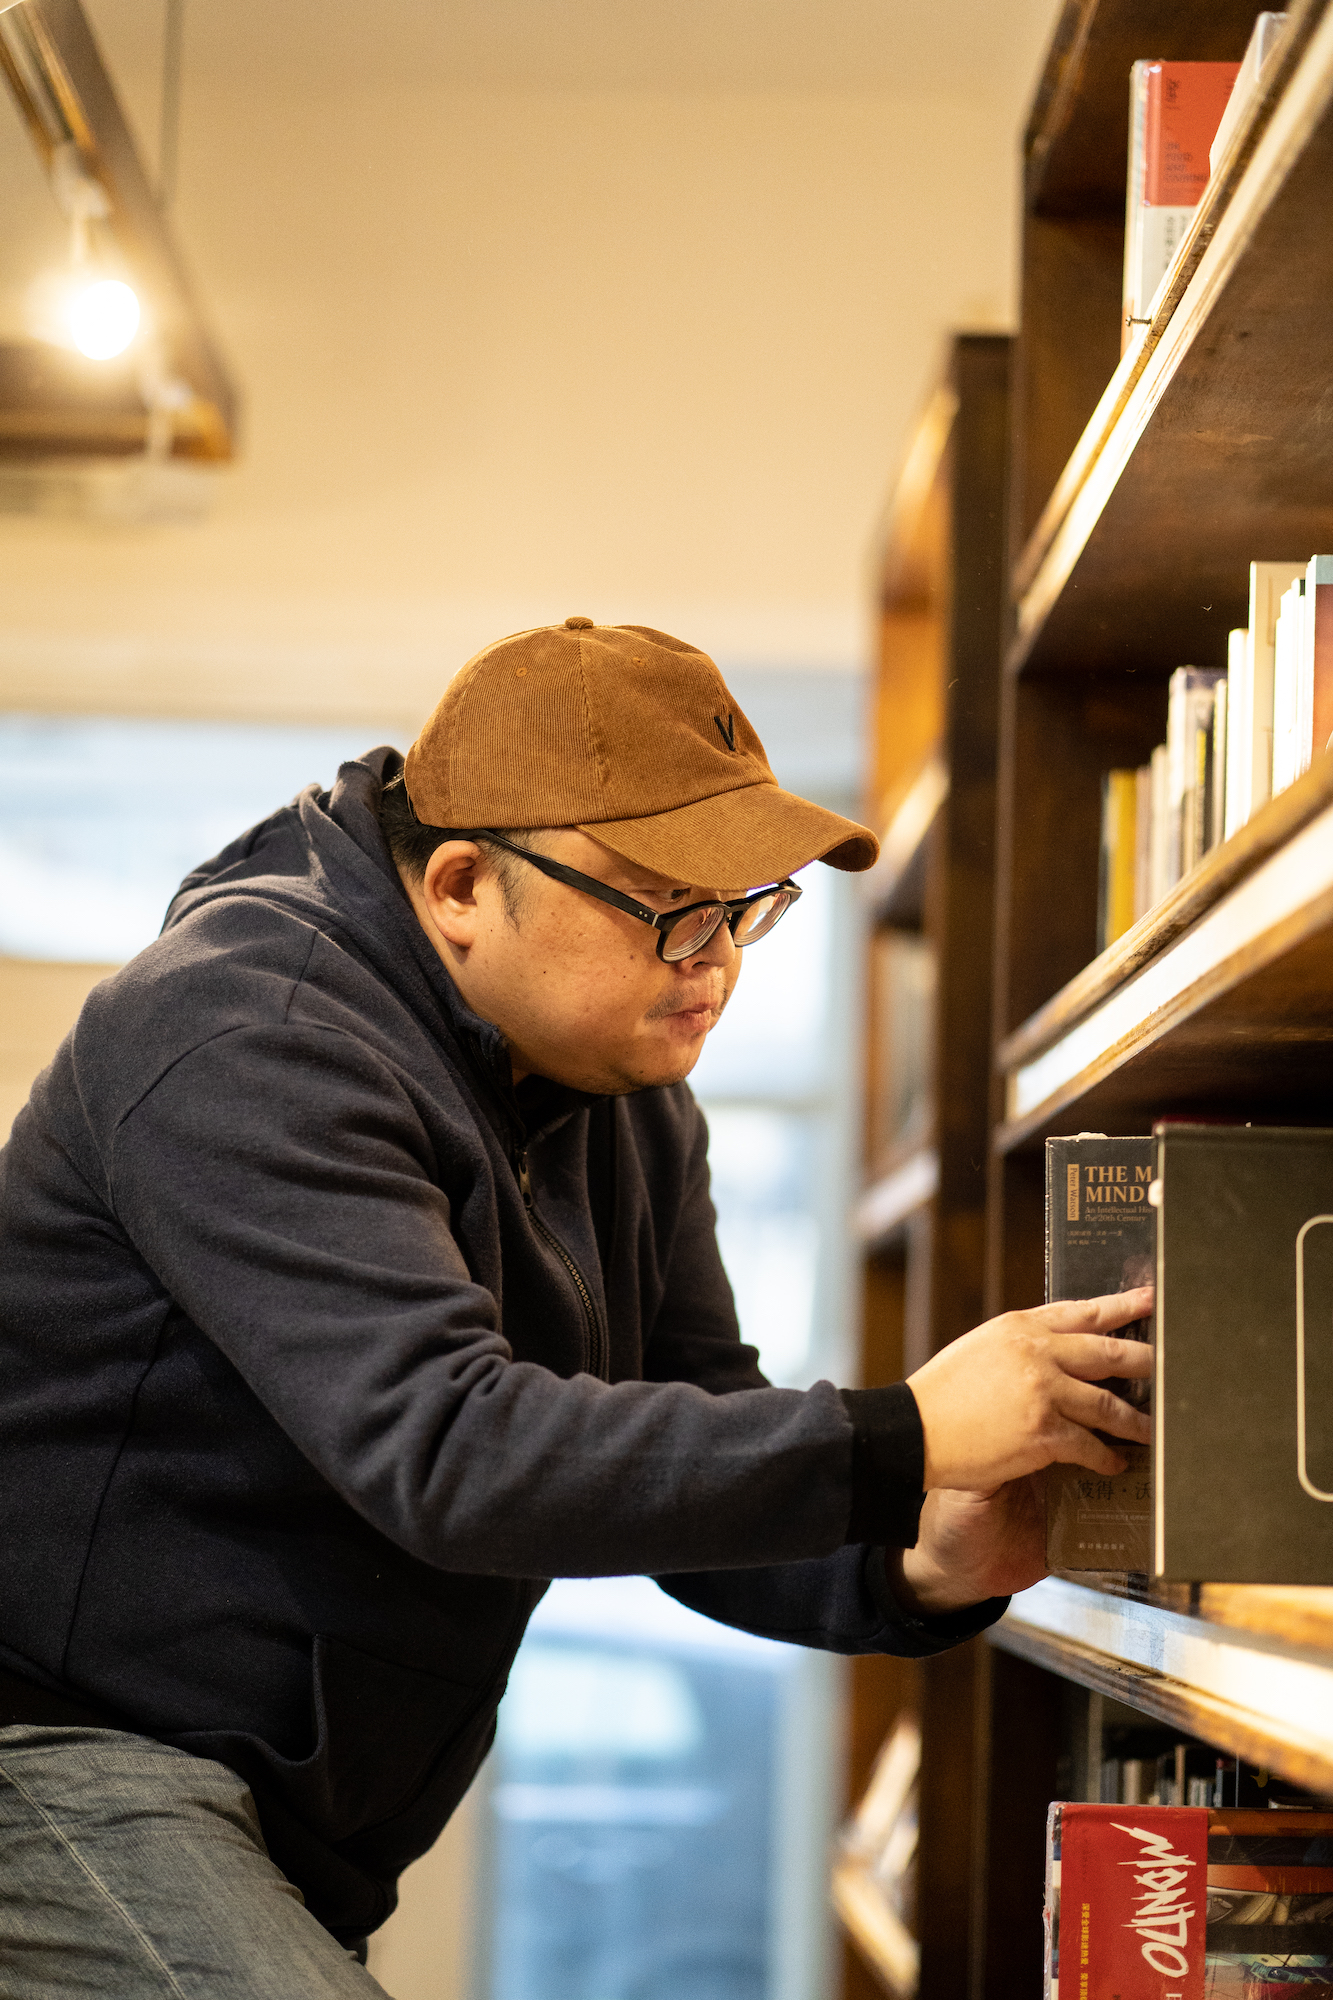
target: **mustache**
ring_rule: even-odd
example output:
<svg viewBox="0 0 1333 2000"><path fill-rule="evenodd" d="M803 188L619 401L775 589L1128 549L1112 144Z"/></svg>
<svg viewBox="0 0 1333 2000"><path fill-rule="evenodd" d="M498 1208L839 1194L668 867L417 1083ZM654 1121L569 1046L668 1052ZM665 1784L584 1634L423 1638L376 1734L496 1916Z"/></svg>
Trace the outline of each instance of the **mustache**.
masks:
<svg viewBox="0 0 1333 2000"><path fill-rule="evenodd" d="M661 1020L680 1013L699 1011L706 1008L720 1017L726 1002L725 990L719 985L711 985L695 996L668 994L648 1011L646 1018L650 1020Z"/></svg>

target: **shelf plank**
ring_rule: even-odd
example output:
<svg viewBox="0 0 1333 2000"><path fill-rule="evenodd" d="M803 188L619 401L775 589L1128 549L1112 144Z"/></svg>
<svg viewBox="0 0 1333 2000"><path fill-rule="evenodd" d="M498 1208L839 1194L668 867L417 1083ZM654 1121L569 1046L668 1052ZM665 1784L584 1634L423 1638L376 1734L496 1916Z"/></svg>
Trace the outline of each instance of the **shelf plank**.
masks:
<svg viewBox="0 0 1333 2000"><path fill-rule="evenodd" d="M1096 450L1018 605L1010 670L1128 666L1145 671L1225 661L1227 629L1245 619L1248 563L1254 557L1301 557L1333 545L1333 481L1317 412L1333 384L1324 360L1329 302L1333 297L1333 234L1325 225L1328 186L1333 182L1333 11L1321 0L1300 10L1309 38L1222 213L1197 221L1198 265Z"/></svg>
<svg viewBox="0 0 1333 2000"><path fill-rule="evenodd" d="M898 2000L913 2000L918 1988L920 1956L918 1944L883 1897L863 1863L845 1855L834 1862L831 1885L834 1909L868 1964Z"/></svg>
<svg viewBox="0 0 1333 2000"><path fill-rule="evenodd" d="M1269 1124L1284 1112L1308 1117L1333 1103L1333 1021L1327 1001L1333 978L1333 804L1327 804L1270 854L1170 945L1045 1048L1010 1068L1006 1081L1006 1121L996 1134L996 1146L1005 1152L1043 1132L1101 1129L1147 1130L1157 1115L1194 1109L1252 1112Z"/></svg>
<svg viewBox="0 0 1333 2000"><path fill-rule="evenodd" d="M1002 1072L1013 1072L1059 1041L1077 1023L1176 940L1231 889L1333 801L1333 753L1321 754L1300 780L1264 805L1234 836L1213 850L1150 911L1000 1044L996 1063Z"/></svg>
<svg viewBox="0 0 1333 2000"><path fill-rule="evenodd" d="M991 1643L1258 1764L1314 1791L1333 1792L1333 1650L1293 1643L1279 1634L1290 1627L1291 1609L1258 1600L1291 1599L1296 1593L1253 1592L1252 1617L1257 1630L1240 1625L1235 1601L1228 1624L1054 1577L1014 1598L1010 1611L988 1635ZM1319 1600L1299 1629L1328 1634L1333 1623L1332 1592L1309 1593ZM1234 1600L1249 1595L1237 1588L1226 1594Z"/></svg>

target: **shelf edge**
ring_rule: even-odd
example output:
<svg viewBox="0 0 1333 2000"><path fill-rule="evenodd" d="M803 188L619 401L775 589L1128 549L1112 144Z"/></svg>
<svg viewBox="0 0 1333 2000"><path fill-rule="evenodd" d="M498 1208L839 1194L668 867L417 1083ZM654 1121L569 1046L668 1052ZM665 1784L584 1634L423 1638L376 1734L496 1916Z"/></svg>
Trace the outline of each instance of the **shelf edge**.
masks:
<svg viewBox="0 0 1333 2000"><path fill-rule="evenodd" d="M1322 1733L1305 1722L1306 1715L1333 1716L1333 1661L1260 1641L1238 1642L1234 1631L1145 1604L1131 1604L1073 1584L1058 1584L1032 1616L1025 1616L1025 1600L1050 1587L1041 1583L986 1633L991 1644L1168 1723L1319 1792L1333 1791L1333 1729ZM1277 1714L1230 1697L1228 1682L1241 1689L1262 1688L1270 1696L1285 1696L1288 1714ZM1188 1680L1154 1665L1152 1660L1197 1661L1198 1680ZM1122 1652L1109 1652L1070 1629L1080 1624L1091 1637L1121 1633ZM1075 1594L1096 1602L1079 1607Z"/></svg>
<svg viewBox="0 0 1333 2000"><path fill-rule="evenodd" d="M1180 937L1220 899L1333 801L1333 752L1323 752L1299 781L1265 804L1248 823L1213 851L1126 933L1001 1042L996 1053L996 1067L1002 1075L1012 1072L1048 1049Z"/></svg>

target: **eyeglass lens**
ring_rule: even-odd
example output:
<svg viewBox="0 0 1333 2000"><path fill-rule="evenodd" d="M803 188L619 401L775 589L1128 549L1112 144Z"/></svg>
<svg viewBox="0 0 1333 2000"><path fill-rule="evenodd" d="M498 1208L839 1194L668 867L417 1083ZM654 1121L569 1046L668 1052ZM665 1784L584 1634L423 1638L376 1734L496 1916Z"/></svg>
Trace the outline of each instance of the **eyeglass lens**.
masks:
<svg viewBox="0 0 1333 2000"><path fill-rule="evenodd" d="M677 962L703 948L726 918L726 907L721 904L711 904L692 912L687 919L670 930L663 945L662 956L667 962ZM738 947L743 947L756 941L772 929L792 900L785 891L778 889L749 905L738 914L733 930L733 937Z"/></svg>

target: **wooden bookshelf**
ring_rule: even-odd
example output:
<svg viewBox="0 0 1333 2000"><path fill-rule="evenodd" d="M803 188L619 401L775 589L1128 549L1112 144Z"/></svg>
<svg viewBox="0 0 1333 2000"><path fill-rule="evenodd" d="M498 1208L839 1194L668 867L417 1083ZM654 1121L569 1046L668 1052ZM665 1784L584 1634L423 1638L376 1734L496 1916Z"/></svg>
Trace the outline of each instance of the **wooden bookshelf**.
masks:
<svg viewBox="0 0 1333 2000"><path fill-rule="evenodd" d="M1072 0L1059 24L1025 140L1024 298L1014 373L1009 597L1001 701L986 1311L1026 1305L1043 1295L1043 1139L1083 1130L1145 1134L1163 1114L1333 1121L1333 754L1260 811L1106 952L1095 952L1100 774L1143 761L1165 734L1166 678L1179 664L1226 666L1226 630L1246 621L1248 562L1333 549L1333 494L1322 414L1333 407L1333 236L1325 216L1333 172L1333 9L1328 0L1294 0L1283 42L1198 211L1153 318L1121 356L1118 320L1129 62L1137 58L1240 59L1256 8ZM1061 1575L1022 1595L989 1637L991 1728L978 1764L971 1849L978 1862L968 1954L970 1996L1036 1995L1040 1982L1041 1828L1049 1798L1095 1796L1103 1702L1322 1794L1333 1792L1333 1590L1151 1584L1126 1576ZM1048 1749L1015 1761L1008 1738L1024 1731Z"/></svg>
<svg viewBox="0 0 1333 2000"><path fill-rule="evenodd" d="M951 341L940 382L914 434L887 513L875 559L879 636L870 814L883 834L883 859L866 884L871 970L866 1186L855 1221L866 1252L863 1381L897 1380L980 1317L984 1274L985 1174L997 714L1005 559L1003 532L1010 339L964 334ZM918 1922L908 1927L855 1856L840 1856L831 1889L846 1935L843 2000L878 1994L945 1996L965 1991L975 1789L991 1655L979 1643L932 1662L866 1660L854 1662L850 1797L859 1798L875 1754L902 1710L921 1720ZM905 1133L872 1108L885 1098L895 1018L874 985L896 943L931 965L923 1048L927 1103Z"/></svg>

